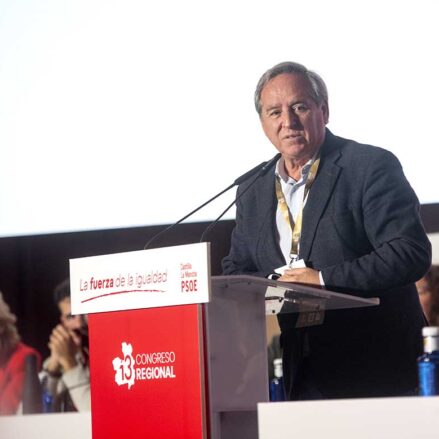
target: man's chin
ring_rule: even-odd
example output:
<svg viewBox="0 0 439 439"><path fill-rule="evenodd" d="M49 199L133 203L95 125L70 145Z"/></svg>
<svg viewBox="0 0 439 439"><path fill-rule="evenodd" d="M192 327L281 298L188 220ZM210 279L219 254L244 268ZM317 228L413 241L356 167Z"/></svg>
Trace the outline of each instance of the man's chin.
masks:
<svg viewBox="0 0 439 439"><path fill-rule="evenodd" d="M283 146L281 151L282 155L286 158L294 159L296 158L300 158L306 155L307 155L308 149L307 144L303 142L291 142L291 143L284 145Z"/></svg>

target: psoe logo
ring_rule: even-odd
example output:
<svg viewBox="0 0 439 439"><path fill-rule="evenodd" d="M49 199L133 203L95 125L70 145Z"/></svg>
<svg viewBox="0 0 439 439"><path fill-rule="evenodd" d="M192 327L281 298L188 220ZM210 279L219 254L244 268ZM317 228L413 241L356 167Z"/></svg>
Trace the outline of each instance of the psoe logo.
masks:
<svg viewBox="0 0 439 439"><path fill-rule="evenodd" d="M115 373L115 381L119 386L127 384L129 389L134 385L135 381L135 373L134 366L135 362L132 355L133 351L133 347L130 343L122 342L122 348L123 358L118 357L114 358L112 362Z"/></svg>

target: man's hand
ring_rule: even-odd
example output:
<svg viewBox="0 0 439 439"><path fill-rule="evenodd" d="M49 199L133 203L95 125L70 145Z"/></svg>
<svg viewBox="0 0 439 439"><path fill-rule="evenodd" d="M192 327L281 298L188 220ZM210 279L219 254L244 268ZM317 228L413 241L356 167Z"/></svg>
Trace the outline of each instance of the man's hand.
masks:
<svg viewBox="0 0 439 439"><path fill-rule="evenodd" d="M73 334L70 334L70 332L60 324L55 327L52 332L49 343L49 347L51 351L51 357L57 359L59 363L62 367L65 372L71 369L77 365L77 362L75 356L77 352L78 348L74 341Z"/></svg>
<svg viewBox="0 0 439 439"><path fill-rule="evenodd" d="M320 279L318 271L310 268L304 267L306 268L301 268L289 269L285 270L284 274L277 281L290 282L301 283L312 284L316 286L320 286Z"/></svg>

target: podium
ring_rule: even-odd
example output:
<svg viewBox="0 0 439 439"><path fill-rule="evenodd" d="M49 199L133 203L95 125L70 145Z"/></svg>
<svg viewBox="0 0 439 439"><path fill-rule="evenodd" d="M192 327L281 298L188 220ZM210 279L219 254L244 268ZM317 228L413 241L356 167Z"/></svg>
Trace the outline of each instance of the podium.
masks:
<svg viewBox="0 0 439 439"><path fill-rule="evenodd" d="M220 276L211 278L207 272L208 298L206 303L160 306L156 304L151 308L130 309L130 305L122 302L123 310L89 313L91 389L92 401L92 430L94 439L113 437L206 438L216 439L257 438L257 403L268 401L268 372L265 321L266 312L298 312L309 316L332 309L350 308L378 305L378 299L364 299L310 287L290 284L249 276ZM73 293L75 286L83 304L92 300L80 294L77 287L89 274L77 274L71 263L72 309L75 313ZM132 292L131 291L112 291L95 297L111 297ZM98 257L98 263L92 270L93 274L107 265ZM186 301L184 278L178 285ZM164 289L156 288L147 290L162 295ZM109 273L107 279L117 278ZM202 271L197 269L198 280Z"/></svg>

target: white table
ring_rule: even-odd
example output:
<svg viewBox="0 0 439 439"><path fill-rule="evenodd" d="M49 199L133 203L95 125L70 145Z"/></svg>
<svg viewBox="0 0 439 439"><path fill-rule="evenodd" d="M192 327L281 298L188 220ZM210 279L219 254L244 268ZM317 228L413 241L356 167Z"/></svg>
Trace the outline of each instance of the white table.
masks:
<svg viewBox="0 0 439 439"><path fill-rule="evenodd" d="M91 430L91 412L85 412L83 413L61 413L8 416L0 416L0 439L6 439L91 439L92 435Z"/></svg>
<svg viewBox="0 0 439 439"><path fill-rule="evenodd" d="M439 397L408 397L406 398L380 398L313 401L276 403L262 403L258 404L259 439L289 439L293 438L310 439L334 438L339 439L433 439L439 439Z"/></svg>

